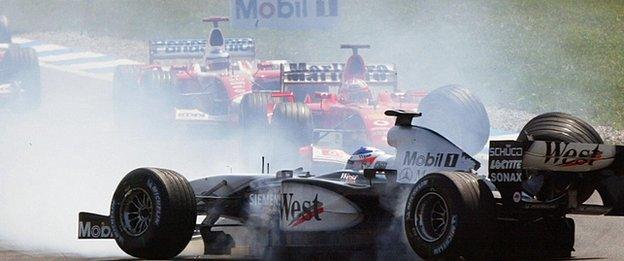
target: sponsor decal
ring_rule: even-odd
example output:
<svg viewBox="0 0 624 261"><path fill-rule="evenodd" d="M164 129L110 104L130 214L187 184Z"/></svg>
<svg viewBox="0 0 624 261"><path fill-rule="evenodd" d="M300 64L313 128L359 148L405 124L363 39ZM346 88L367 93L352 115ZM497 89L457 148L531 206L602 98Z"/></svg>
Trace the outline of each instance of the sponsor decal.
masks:
<svg viewBox="0 0 624 261"><path fill-rule="evenodd" d="M585 149L570 147L568 143L556 142L546 142L546 151L544 161L544 163L562 167L570 167L584 165L592 166L594 162L603 158L603 152L599 150L599 146L597 143L595 149Z"/></svg>
<svg viewBox="0 0 624 261"><path fill-rule="evenodd" d="M491 181L496 182L521 182L522 180L522 174L521 172L517 172L515 173L490 173L489 177Z"/></svg>
<svg viewBox="0 0 624 261"><path fill-rule="evenodd" d="M154 207L155 213L154 218L154 222L155 226L160 224L160 219L162 214L161 196L157 186L156 185L153 181L152 179L148 179L147 184L148 187L152 194L154 201Z"/></svg>
<svg viewBox="0 0 624 261"><path fill-rule="evenodd" d="M201 111L197 109L177 109L176 107L175 112L175 119L177 120L200 121L227 121L227 116L213 116Z"/></svg>
<svg viewBox="0 0 624 261"><path fill-rule="evenodd" d="M459 158L459 154L453 153L438 153L432 154L428 152L425 154L420 153L416 151L406 151L403 163L404 166L413 166L436 167L455 167L457 164Z"/></svg>
<svg viewBox="0 0 624 261"><path fill-rule="evenodd" d="M515 203L519 203L520 202L522 197L521 196L521 192L515 192L513 195L513 200Z"/></svg>
<svg viewBox="0 0 624 261"><path fill-rule="evenodd" d="M257 206L276 206L280 204L280 194L272 193L253 193L249 195L249 201L250 205Z"/></svg>
<svg viewBox="0 0 624 261"><path fill-rule="evenodd" d="M338 0L231 0L231 11L232 25L241 28L267 28L290 29L327 28L337 23L338 19Z"/></svg>
<svg viewBox="0 0 624 261"><path fill-rule="evenodd" d="M172 54L185 53L201 55L205 51L206 40L196 39L179 39L175 40L164 40L150 41L151 49L150 51L152 55L165 54Z"/></svg>
<svg viewBox="0 0 624 261"><path fill-rule="evenodd" d="M94 225L89 221L84 222L80 220L79 225L79 238L113 238L113 233L111 227L102 222L98 225Z"/></svg>
<svg viewBox="0 0 624 261"><path fill-rule="evenodd" d="M523 171L524 164L523 160L524 154L523 143L514 141L490 141L489 158L489 171L488 178L494 183L495 183L501 194L502 200L509 204L518 204L521 200L521 193L518 191L522 191Z"/></svg>
<svg viewBox="0 0 624 261"><path fill-rule="evenodd" d="M439 247L435 248L433 251L435 255L439 254L445 251L449 247L453 240L455 235L458 222L458 216L454 214L451 218L450 226L449 227L449 231L446 237Z"/></svg>
<svg viewBox="0 0 624 261"><path fill-rule="evenodd" d="M325 83L340 83L345 63L314 64L300 63L290 63L285 66L285 76L284 81L294 83L314 82ZM392 65L382 64L376 64L374 65L367 65L365 68L366 72L364 80L368 82L392 82L396 81L395 70ZM382 119L381 119L376 123L376 126L387 126L391 123Z"/></svg>
<svg viewBox="0 0 624 261"><path fill-rule="evenodd" d="M398 180L404 183L411 183L416 182L426 175L427 174L429 170L427 169L418 169L414 170L410 168L405 168L400 171L400 172L398 176Z"/></svg>
<svg viewBox="0 0 624 261"><path fill-rule="evenodd" d="M503 147L490 147L489 151L489 155L498 157L501 156L513 157L522 156L524 150L520 147L514 147L513 148L511 144L505 144L505 146Z"/></svg>
<svg viewBox="0 0 624 261"><path fill-rule="evenodd" d="M323 203L318 200L318 194L315 195L314 199L306 201L293 200L293 193L282 193L282 199L281 203L280 216L283 222L287 222L287 227L295 227L312 220L318 221L322 220L320 216L324 212Z"/></svg>
<svg viewBox="0 0 624 261"><path fill-rule="evenodd" d="M491 160L490 163L490 169L495 169L493 170L500 169L521 169L522 167L522 160L501 160L495 159L497 160Z"/></svg>
<svg viewBox="0 0 624 261"><path fill-rule="evenodd" d="M350 183L356 183L357 179L358 176L354 174L346 173L342 173L340 179L345 180L345 182Z"/></svg>

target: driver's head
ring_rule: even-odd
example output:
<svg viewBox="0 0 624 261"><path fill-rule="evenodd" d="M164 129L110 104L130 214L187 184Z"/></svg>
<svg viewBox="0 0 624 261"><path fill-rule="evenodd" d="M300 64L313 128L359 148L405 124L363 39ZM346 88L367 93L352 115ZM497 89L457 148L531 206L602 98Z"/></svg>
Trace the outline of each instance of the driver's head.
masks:
<svg viewBox="0 0 624 261"><path fill-rule="evenodd" d="M230 60L229 53L223 51L219 48L215 48L205 55L205 65L208 69L209 70L213 71L220 70L225 70L229 68L230 64Z"/></svg>
<svg viewBox="0 0 624 261"><path fill-rule="evenodd" d="M385 152L379 149L372 147L361 147L353 153L350 158L347 162L345 169L352 170L361 170L369 168L375 168L375 164L378 160L387 158Z"/></svg>
<svg viewBox="0 0 624 261"><path fill-rule="evenodd" d="M344 83L340 88L339 93L341 97L345 102L354 103L361 103L366 102L372 99L372 95L370 90L365 82L361 80L351 80Z"/></svg>

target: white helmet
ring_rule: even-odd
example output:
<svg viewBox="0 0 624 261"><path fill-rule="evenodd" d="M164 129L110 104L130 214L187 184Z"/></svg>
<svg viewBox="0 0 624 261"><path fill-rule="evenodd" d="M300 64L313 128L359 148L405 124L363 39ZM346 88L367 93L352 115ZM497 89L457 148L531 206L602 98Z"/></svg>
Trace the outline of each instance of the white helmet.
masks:
<svg viewBox="0 0 624 261"><path fill-rule="evenodd" d="M361 147L352 154L345 167L345 169L354 170L360 170L372 168L379 169L385 169L387 165L389 160L393 158L394 156L387 154L383 151L379 149L372 147Z"/></svg>

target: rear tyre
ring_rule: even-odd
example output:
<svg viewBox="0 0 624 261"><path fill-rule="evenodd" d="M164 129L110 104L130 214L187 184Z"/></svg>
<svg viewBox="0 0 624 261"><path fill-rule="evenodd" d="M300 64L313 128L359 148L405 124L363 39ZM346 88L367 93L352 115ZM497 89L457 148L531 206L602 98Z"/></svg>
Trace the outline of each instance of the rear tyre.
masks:
<svg viewBox="0 0 624 261"><path fill-rule="evenodd" d="M484 106L479 98L466 89L456 85L448 85L436 89L428 93L420 102L418 109L424 115L414 120L418 125L426 127L435 131L448 139L467 153L471 155L474 155L482 150L489 137L490 128L490 124L488 116Z"/></svg>
<svg viewBox="0 0 624 261"><path fill-rule="evenodd" d="M41 102L41 86L39 60L36 52L34 49L12 45L5 55L10 69L13 72L14 78L18 83L20 88L19 99L17 107L24 110L32 110L38 108Z"/></svg>
<svg viewBox="0 0 624 261"><path fill-rule="evenodd" d="M270 92L253 92L244 95L241 101L239 119L244 130L250 130L259 131L266 130L268 126L267 107L270 103L274 103L273 99Z"/></svg>
<svg viewBox="0 0 624 261"><path fill-rule="evenodd" d="M444 172L428 174L415 184L408 197L404 215L405 232L409 243L412 248L422 259L448 259L453 260L463 256L469 260L477 260L485 258L490 254L487 250L491 250L492 236L495 229L491 226L496 223L495 214L495 205L492 193L484 182L472 174L461 172Z"/></svg>
<svg viewBox="0 0 624 261"><path fill-rule="evenodd" d="M8 21L7 17L3 15L0 15L0 43L11 43L11 40L12 36L9 28Z"/></svg>
<svg viewBox="0 0 624 261"><path fill-rule="evenodd" d="M590 143L602 144L603 140L593 127L581 119L566 113L554 112L539 115L530 120L523 128L518 136L517 140L523 142L531 140ZM544 201L557 201L561 202L567 200L567 192L569 188L577 189L578 193L577 196L579 204L585 202L593 193L596 184L595 175L585 175L583 179L572 173L537 171L532 174L530 179L523 182L523 186L528 193L537 197L537 199ZM539 186L540 181L543 180L543 185Z"/></svg>
<svg viewBox="0 0 624 261"><path fill-rule="evenodd" d="M244 153L244 162L249 163L247 167L251 170L258 170L253 168L260 161L260 157L264 156L268 156L264 148L269 147L269 126L267 114L268 112L267 108L269 104L274 103L274 99L269 92L253 92L244 95L241 101L239 113L239 119L242 130L241 149Z"/></svg>
<svg viewBox="0 0 624 261"><path fill-rule="evenodd" d="M113 196L111 207L110 219L116 242L124 252L134 257L150 259L166 259L174 257L182 251L191 239L195 228L196 218L196 203L194 193L188 181L181 175L171 170L152 168L143 168L134 170L125 176L119 184Z"/></svg>
<svg viewBox="0 0 624 261"><path fill-rule="evenodd" d="M299 156L298 149L304 146L310 145L313 141L313 130L312 115L310 109L306 104L302 103L285 102L276 104L271 120L270 131L272 146L271 144L272 151L270 161L278 168L295 168L303 166L303 158Z"/></svg>

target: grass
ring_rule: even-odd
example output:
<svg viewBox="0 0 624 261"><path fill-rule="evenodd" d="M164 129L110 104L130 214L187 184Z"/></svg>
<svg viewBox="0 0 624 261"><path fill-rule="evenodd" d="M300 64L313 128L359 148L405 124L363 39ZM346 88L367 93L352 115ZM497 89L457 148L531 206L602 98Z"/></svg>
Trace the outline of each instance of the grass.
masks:
<svg viewBox="0 0 624 261"><path fill-rule="evenodd" d="M338 49L339 43L370 43L373 49L361 52L369 62L395 62L399 67L400 86L405 89L416 88L430 89L449 83L460 83L476 91L487 103L524 109L535 112L564 111L572 113L596 123L624 129L624 1L584 1L564 0L542 1L504 1L488 0L466 1L424 1L402 0L372 1L340 0L341 23L329 30L294 31L226 29L228 35L256 37L260 58L285 58L298 61L343 61L348 55L347 51ZM206 35L209 28L200 18L211 15L229 15L229 0L186 0L174 1L152 0L81 1L41 0L0 0L0 12L8 15L17 31L77 31L136 39L194 37Z"/></svg>

